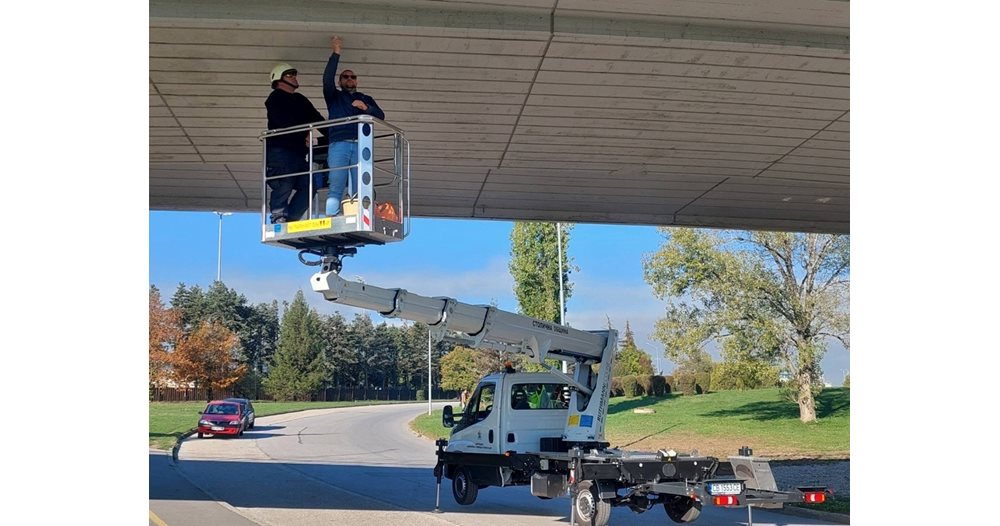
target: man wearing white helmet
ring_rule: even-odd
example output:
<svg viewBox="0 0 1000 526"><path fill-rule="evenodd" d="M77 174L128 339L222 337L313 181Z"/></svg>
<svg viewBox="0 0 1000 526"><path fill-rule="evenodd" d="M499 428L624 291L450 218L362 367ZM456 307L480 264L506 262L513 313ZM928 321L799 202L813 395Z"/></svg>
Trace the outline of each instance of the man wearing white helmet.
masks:
<svg viewBox="0 0 1000 526"><path fill-rule="evenodd" d="M266 167L267 183L271 191L269 202L272 223L282 223L300 219L308 206L309 196L309 180L307 174L293 177L274 178L279 175L307 171L309 167L307 157L309 147L308 132L288 134L266 139ZM299 86L296 69L284 62L273 67L270 75L272 91L265 103L269 129L285 128L325 120L305 96L296 92Z"/></svg>

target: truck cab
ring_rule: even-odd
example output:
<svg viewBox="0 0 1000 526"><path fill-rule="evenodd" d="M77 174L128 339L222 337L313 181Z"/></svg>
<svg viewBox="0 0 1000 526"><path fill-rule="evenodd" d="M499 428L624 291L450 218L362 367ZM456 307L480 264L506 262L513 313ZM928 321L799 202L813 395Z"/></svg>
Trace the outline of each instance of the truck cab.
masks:
<svg viewBox="0 0 1000 526"><path fill-rule="evenodd" d="M496 373L483 378L469 399L460 415L455 414L450 405L445 408L443 419L444 426L453 428L447 451L476 453L537 452L547 448L542 444L555 444L562 439L568 416L569 398L568 384L552 374L544 373Z"/></svg>

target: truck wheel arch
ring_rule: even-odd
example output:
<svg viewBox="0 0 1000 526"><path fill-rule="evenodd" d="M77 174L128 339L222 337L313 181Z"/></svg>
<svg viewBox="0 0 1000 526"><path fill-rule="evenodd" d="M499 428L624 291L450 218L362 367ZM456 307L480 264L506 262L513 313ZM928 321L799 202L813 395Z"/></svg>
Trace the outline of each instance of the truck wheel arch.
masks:
<svg viewBox="0 0 1000 526"><path fill-rule="evenodd" d="M579 524L590 526L604 526L609 522L612 506L609 500L600 498L600 489L597 481L589 480L579 481L576 487L576 491L573 497L574 510Z"/></svg>
<svg viewBox="0 0 1000 526"><path fill-rule="evenodd" d="M466 467L456 467L453 468L452 486L453 495L457 503L461 505L470 505L474 503L478 495L479 486L474 479L470 470Z"/></svg>

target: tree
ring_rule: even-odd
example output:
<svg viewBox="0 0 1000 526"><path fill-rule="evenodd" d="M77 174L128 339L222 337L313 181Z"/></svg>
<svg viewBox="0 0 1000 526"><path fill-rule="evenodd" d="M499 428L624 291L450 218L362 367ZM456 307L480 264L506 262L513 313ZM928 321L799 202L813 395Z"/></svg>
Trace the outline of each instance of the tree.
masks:
<svg viewBox="0 0 1000 526"><path fill-rule="evenodd" d="M353 374L357 363L357 350L348 345L347 337L348 327L346 320L338 311L330 315L322 317L320 327L320 332L326 370L324 375L328 384L332 386L357 385Z"/></svg>
<svg viewBox="0 0 1000 526"><path fill-rule="evenodd" d="M170 302L173 309L175 309L178 315L181 327L186 334L194 330L205 317L205 294L200 287L196 285L188 289L184 283L179 283Z"/></svg>
<svg viewBox="0 0 1000 526"><path fill-rule="evenodd" d="M196 387L204 387L210 390L227 388L234 384L246 372L246 366L238 363L235 356L235 351L238 339L234 333L218 322L210 321L203 323L190 334L182 338L178 343L175 350L169 357L174 377L181 383L194 382Z"/></svg>
<svg viewBox="0 0 1000 526"><path fill-rule="evenodd" d="M264 382L266 389L278 400L307 399L322 385L325 375L325 368L319 318L317 313L307 305L303 294L300 289L282 317L277 351L274 356L274 365Z"/></svg>
<svg viewBox="0 0 1000 526"><path fill-rule="evenodd" d="M406 330L405 337L409 344L408 362L414 364L412 369L407 369L413 386L427 388L427 393L432 393L433 386L442 386L442 358L455 348L455 344L441 340L434 343L431 349L431 372L433 377L428 385L427 365L428 341L429 326L423 323L415 323Z"/></svg>
<svg viewBox="0 0 1000 526"><path fill-rule="evenodd" d="M716 364L711 373L711 391L730 390L746 390L777 386L779 382L780 369L760 360L732 360Z"/></svg>
<svg viewBox="0 0 1000 526"><path fill-rule="evenodd" d="M264 373L265 365L270 362L277 348L280 326L280 319L277 301L273 301L269 304L263 303L253 305L248 308L248 315L244 324L244 329L240 337L240 341L246 363L258 373Z"/></svg>
<svg viewBox="0 0 1000 526"><path fill-rule="evenodd" d="M801 422L816 421L814 389L821 376L820 362L828 339L838 339L849 348L849 236L774 232L712 232L689 229L660 229L669 240L655 253L646 257L644 263L645 278L660 299L672 299L663 318L657 322L654 336L666 346L668 356L675 360L703 352L710 341L720 342L725 360L752 358L767 363L779 363L792 377Z"/></svg>
<svg viewBox="0 0 1000 526"><path fill-rule="evenodd" d="M178 314L175 310L166 308L163 303L158 289L154 286L150 286L149 297L149 381L151 385L160 385L167 380L170 374L170 358L169 353L176 344L182 333Z"/></svg>
<svg viewBox="0 0 1000 526"><path fill-rule="evenodd" d="M416 389L426 384L427 352L427 340L426 331L421 332L414 324L406 324L396 329L396 339L399 354L397 358L399 384L406 387Z"/></svg>
<svg viewBox="0 0 1000 526"><path fill-rule="evenodd" d="M650 356L645 352L637 347L634 338L634 334L630 327L628 320L627 322L624 337L615 358L612 377L639 375L653 375L654 372Z"/></svg>
<svg viewBox="0 0 1000 526"><path fill-rule="evenodd" d="M515 281L515 292L520 308L520 312L528 316L557 323L560 321L559 303L559 283L562 279L564 300L568 300L572 293L572 284L569 280L571 259L567 256L570 231L573 225L562 225L562 244L563 274L559 276L559 264L556 228L556 223L524 222L517 221L514 225L511 235L511 260L508 267Z"/></svg>
<svg viewBox="0 0 1000 526"><path fill-rule="evenodd" d="M346 343L349 348L353 349L355 358L354 376L358 385L367 387L372 386L372 370L374 358L374 354L372 346L375 328L368 313L356 314L346 333Z"/></svg>
<svg viewBox="0 0 1000 526"><path fill-rule="evenodd" d="M397 375L397 351L391 328L384 322L374 327L370 344L370 354L368 358L368 366L370 373L370 386L385 388L395 384L395 379Z"/></svg>
<svg viewBox="0 0 1000 526"><path fill-rule="evenodd" d="M441 388L460 391L466 389L472 392L483 373L477 365L482 352L462 346L456 345L450 352L441 358Z"/></svg>

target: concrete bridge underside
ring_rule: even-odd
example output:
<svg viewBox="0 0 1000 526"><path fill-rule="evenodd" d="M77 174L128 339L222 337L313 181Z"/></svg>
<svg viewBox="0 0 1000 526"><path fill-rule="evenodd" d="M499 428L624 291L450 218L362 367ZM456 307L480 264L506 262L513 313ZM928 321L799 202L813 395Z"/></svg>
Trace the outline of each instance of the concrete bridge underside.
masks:
<svg viewBox="0 0 1000 526"><path fill-rule="evenodd" d="M556 220L582 222L751 228L845 233L849 231L849 2L833 0L492 0L424 0L353 3L310 0L150 0L150 209L259 211L261 198L259 133L267 126L263 102L270 90L267 74L276 62L287 62L298 68L301 91L326 115L320 82L332 34L345 37L341 65L358 72L360 89L376 98L390 122L406 130L412 146L412 211L419 217Z"/></svg>

